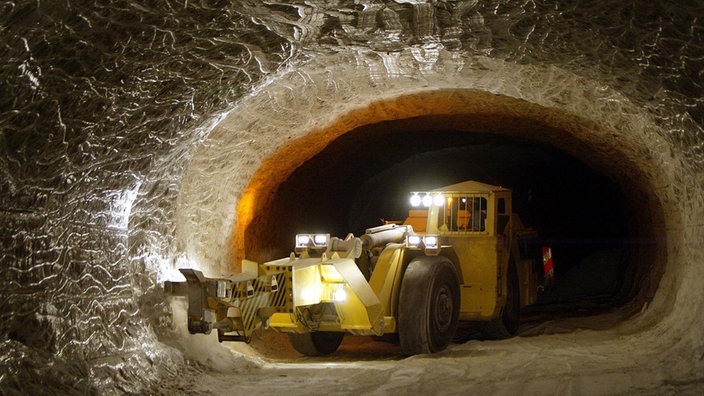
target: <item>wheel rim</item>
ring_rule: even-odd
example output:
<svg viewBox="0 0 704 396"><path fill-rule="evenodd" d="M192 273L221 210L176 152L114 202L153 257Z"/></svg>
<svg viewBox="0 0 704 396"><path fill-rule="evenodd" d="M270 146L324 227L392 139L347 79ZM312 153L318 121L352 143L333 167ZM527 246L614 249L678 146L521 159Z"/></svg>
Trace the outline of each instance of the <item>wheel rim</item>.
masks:
<svg viewBox="0 0 704 396"><path fill-rule="evenodd" d="M444 332L448 330L452 322L453 314L453 303L451 293L447 287L443 285L439 291L436 300L435 298L434 322L439 331Z"/></svg>

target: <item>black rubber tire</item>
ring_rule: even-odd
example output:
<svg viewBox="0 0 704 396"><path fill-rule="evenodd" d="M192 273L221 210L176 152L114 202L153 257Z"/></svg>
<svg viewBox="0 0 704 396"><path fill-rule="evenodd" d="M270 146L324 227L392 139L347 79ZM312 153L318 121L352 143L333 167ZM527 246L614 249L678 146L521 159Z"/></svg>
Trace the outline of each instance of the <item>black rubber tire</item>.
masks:
<svg viewBox="0 0 704 396"><path fill-rule="evenodd" d="M512 263L509 267L506 294L506 304L503 309L501 317L495 320L481 324L481 330L482 334L485 339L504 339L513 337L517 334L520 323L520 293L517 272L514 265Z"/></svg>
<svg viewBox="0 0 704 396"><path fill-rule="evenodd" d="M444 350L451 342L458 324L460 307L460 289L458 276L454 266L449 260L440 256L422 256L414 259L408 266L403 276L399 298L398 330L400 343L403 353L410 355L432 353Z"/></svg>
<svg viewBox="0 0 704 396"><path fill-rule="evenodd" d="M341 332L334 332L319 331L301 334L295 333L288 333L290 342L296 351L307 356L321 356L330 354L335 352L343 340L345 333Z"/></svg>

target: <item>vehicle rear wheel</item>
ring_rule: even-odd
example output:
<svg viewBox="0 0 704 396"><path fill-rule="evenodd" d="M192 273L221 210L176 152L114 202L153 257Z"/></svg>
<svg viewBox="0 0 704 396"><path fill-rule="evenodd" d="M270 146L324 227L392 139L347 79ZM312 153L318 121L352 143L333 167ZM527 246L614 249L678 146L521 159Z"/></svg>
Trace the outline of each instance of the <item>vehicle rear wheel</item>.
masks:
<svg viewBox="0 0 704 396"><path fill-rule="evenodd" d="M309 356L320 356L329 354L335 352L341 343L345 334L342 332L336 332L316 331L318 332L301 333L288 333L290 341L295 350L302 354Z"/></svg>
<svg viewBox="0 0 704 396"><path fill-rule="evenodd" d="M446 259L440 256L434 257L422 256L413 260L408 266L403 276L399 298L399 307L398 324L400 345L404 353L408 355L440 352L445 349L453 338L458 323L460 306L460 294L459 281L454 265Z"/></svg>
<svg viewBox="0 0 704 396"><path fill-rule="evenodd" d="M509 267L506 292L506 303L503 309L501 317L489 322L482 324L481 331L484 338L491 339L503 339L512 337L517 334L520 323L520 294L517 273L515 267L512 263Z"/></svg>

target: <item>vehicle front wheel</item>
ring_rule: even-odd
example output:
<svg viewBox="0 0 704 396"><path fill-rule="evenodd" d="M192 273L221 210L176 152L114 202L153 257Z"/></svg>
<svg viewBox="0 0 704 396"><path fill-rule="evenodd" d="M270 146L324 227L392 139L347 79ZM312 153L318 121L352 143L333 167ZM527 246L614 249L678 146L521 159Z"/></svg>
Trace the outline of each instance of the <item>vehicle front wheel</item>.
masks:
<svg viewBox="0 0 704 396"><path fill-rule="evenodd" d="M413 260L408 266L403 276L399 298L399 310L398 319L399 339L403 352L408 355L440 352L445 349L453 338L459 320L460 302L460 294L459 281L454 265L444 257L421 256Z"/></svg>
<svg viewBox="0 0 704 396"><path fill-rule="evenodd" d="M290 341L295 350L302 354L309 356L320 356L330 354L336 351L343 339L345 333L341 332L336 332L316 331L318 332L301 333L288 333Z"/></svg>

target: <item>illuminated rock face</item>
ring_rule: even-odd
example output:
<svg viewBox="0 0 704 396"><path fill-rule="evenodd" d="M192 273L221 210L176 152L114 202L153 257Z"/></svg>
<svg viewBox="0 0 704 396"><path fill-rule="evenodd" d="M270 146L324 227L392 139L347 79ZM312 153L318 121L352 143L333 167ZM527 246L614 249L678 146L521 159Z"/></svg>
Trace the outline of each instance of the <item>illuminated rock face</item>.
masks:
<svg viewBox="0 0 704 396"><path fill-rule="evenodd" d="M621 325L621 331L643 338L642 348L663 352L662 361L682 370L664 370L663 382L701 378L704 318L703 198L702 10L692 6L630 6L621 2L543 6L521 2L391 2L362 5L351 2L298 6L173 4L151 8L140 3L61 9L30 1L4 4L1 20L3 29L0 167L1 275L5 285L0 293L0 356L8 368L1 384L10 388L107 389L137 391L180 367L183 357L157 340L169 337L169 311L158 286L176 267L194 264L219 273L232 269L243 254L261 254L268 231L252 222L271 202L269 197L289 174L339 136L370 124L397 121L408 127L432 129L438 123L462 133L482 131L545 142L576 157L618 183L642 217L643 236L659 240L636 303L643 313Z"/></svg>

